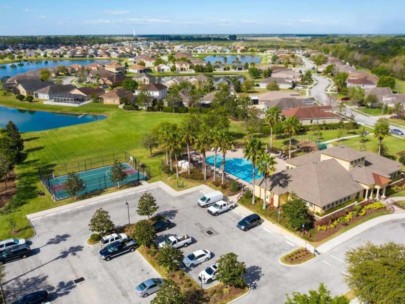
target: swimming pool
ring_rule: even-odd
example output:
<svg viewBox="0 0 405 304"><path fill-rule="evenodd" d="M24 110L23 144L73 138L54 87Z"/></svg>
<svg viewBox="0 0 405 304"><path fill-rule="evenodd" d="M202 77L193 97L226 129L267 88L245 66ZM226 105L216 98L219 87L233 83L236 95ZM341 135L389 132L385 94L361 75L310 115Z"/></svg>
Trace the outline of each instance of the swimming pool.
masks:
<svg viewBox="0 0 405 304"><path fill-rule="evenodd" d="M249 183L252 183L252 163L244 158L226 158L225 163L225 172L235 176ZM218 155L216 161L216 168L220 168L222 160L222 156ZM206 160L209 165L214 166L214 156L209 156ZM255 178L258 179L262 178L263 175L258 173L258 169L255 167Z"/></svg>

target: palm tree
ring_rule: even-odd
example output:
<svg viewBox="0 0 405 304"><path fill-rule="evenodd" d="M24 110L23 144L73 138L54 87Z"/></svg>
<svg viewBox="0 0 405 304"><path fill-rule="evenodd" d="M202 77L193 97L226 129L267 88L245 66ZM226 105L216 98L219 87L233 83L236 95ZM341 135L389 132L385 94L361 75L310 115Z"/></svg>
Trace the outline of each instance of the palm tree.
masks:
<svg viewBox="0 0 405 304"><path fill-rule="evenodd" d="M382 146L382 142L385 136L387 136L389 133L389 123L387 119L385 118L379 118L374 127L374 138L375 136L378 140L379 149L378 152L379 156L381 154Z"/></svg>
<svg viewBox="0 0 405 304"><path fill-rule="evenodd" d="M166 165L170 165L170 169L172 172L172 152L170 149L170 145L172 140L173 134L178 132L177 128L177 124L171 123L163 123L160 125L159 132L159 140L161 144L165 150L166 155L165 159L165 163Z"/></svg>
<svg viewBox="0 0 405 304"><path fill-rule="evenodd" d="M190 148L194 143L199 125L200 120L198 119L200 118L195 115L189 115L183 122L181 128L181 136L183 141L186 146L188 159L189 166L188 167L188 175L190 175L191 159L191 153Z"/></svg>
<svg viewBox="0 0 405 304"><path fill-rule="evenodd" d="M274 157L266 153L262 153L264 154L261 154L259 159L258 162L258 171L263 174L263 176L265 184L266 193L268 188L267 187L268 177L269 177L273 174L275 170L275 166L277 163ZM266 199L264 199L263 202L263 210L265 210L266 206Z"/></svg>
<svg viewBox="0 0 405 304"><path fill-rule="evenodd" d="M257 162L259 158L260 154L264 153L264 150L263 143L259 140L255 138L251 137L246 140L245 145L245 149L244 154L246 158L252 162L252 177L253 187L252 200L252 204L256 203L255 202L254 188L255 184L255 171Z"/></svg>
<svg viewBox="0 0 405 304"><path fill-rule="evenodd" d="M219 140L218 139L219 145L220 150L221 148L222 154L221 169L222 173L221 184L224 184L225 170L225 166L226 156L227 150L231 149L233 146L233 138L232 140L231 133L227 130L223 130L219 132L218 136Z"/></svg>
<svg viewBox="0 0 405 304"><path fill-rule="evenodd" d="M197 136L195 139L195 148L201 153L202 157L202 172L204 176L204 180L206 180L207 175L206 166L206 150L210 147L211 143L211 137L206 126L204 126L201 130L201 131Z"/></svg>
<svg viewBox="0 0 405 304"><path fill-rule="evenodd" d="M210 133L211 133L212 141L212 147L214 150L214 166L213 181L217 180L216 179L216 171L217 159L218 151L220 143L219 144L220 138L220 131L216 129L212 129Z"/></svg>
<svg viewBox="0 0 405 304"><path fill-rule="evenodd" d="M288 134L289 138L289 160L291 157L291 146L292 136L296 134L300 127L300 121L294 116L290 117L288 117L284 122L284 129L287 134Z"/></svg>
<svg viewBox="0 0 405 304"><path fill-rule="evenodd" d="M281 111L279 107L275 106L270 108L266 111L265 116L266 120L270 127L270 151L272 151L273 143L273 129L276 124L281 120Z"/></svg>
<svg viewBox="0 0 405 304"><path fill-rule="evenodd" d="M181 136L181 134L175 130L174 132L170 134L170 139L171 139L168 144L168 147L171 158L173 155L175 159L176 174L176 178L180 177L179 176L178 165L177 166L178 160L178 158L179 152L180 154L183 149L183 142Z"/></svg>

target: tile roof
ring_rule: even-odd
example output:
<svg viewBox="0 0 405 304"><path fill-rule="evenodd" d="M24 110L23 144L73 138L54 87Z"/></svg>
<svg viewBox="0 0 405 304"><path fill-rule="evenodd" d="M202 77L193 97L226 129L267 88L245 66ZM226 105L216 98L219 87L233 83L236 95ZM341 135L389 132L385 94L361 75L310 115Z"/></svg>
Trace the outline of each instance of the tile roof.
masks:
<svg viewBox="0 0 405 304"><path fill-rule="evenodd" d="M338 116L331 112L325 111L324 107L312 106L314 107L299 107L287 109L283 110L282 113L285 117L290 117L294 116L298 118L299 119L319 119L338 118Z"/></svg>

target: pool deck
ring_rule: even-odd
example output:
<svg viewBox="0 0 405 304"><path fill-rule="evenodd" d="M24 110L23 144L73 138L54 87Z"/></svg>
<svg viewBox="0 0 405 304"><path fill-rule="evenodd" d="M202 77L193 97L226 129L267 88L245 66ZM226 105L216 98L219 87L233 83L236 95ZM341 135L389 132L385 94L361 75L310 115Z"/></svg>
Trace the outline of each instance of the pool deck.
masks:
<svg viewBox="0 0 405 304"><path fill-rule="evenodd" d="M241 149L232 150L228 150L226 154L226 158L245 158L244 155L243 149L239 148ZM279 158L278 159L276 154L272 154L273 158L274 156L276 160L277 161L275 174L276 173L282 171L286 169L286 165L285 161ZM226 172L227 175L234 180L250 188L251 189L253 188L251 183L245 181L233 175ZM214 156L215 153L212 151L208 151L206 154L207 157L212 156ZM222 157L222 153L218 151L218 155ZM214 169L214 166L209 166L209 168ZM221 170L217 169L217 173Z"/></svg>

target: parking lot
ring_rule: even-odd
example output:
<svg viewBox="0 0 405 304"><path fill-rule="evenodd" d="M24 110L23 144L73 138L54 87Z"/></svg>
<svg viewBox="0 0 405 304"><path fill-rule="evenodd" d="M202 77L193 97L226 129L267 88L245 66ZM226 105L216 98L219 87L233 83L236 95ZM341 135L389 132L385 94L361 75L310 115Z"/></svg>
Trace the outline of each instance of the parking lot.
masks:
<svg viewBox="0 0 405 304"><path fill-rule="evenodd" d="M103 198L81 206L32 219L37 234L32 240L33 256L6 264L6 275L4 287L9 300L27 292L42 289L50 290L53 303L149 303L152 297L141 299L135 294L134 287L145 279L159 276L153 269L137 252L125 254L108 262L101 260L98 256L100 245L88 246L86 241L90 234L88 223L97 208L101 207L109 211L112 219L117 226L128 223L126 200L130 207L130 219L132 223L142 218L136 214L137 201L145 190L140 187L132 192L108 198ZM214 253L214 257L209 261L187 271L197 282L199 272L215 262L223 253L234 252L246 263L247 271L246 278L252 290L249 295L241 299L237 303L259 303L265 297L267 303L284 303L285 294L296 290L305 292L309 289L316 288L320 282L325 282L334 293L343 293L348 289L343 280L344 268L344 250L335 249L333 256L326 254L303 265L295 267L288 267L279 263L280 256L295 248L294 244L282 235L274 231L268 223L246 232L238 230L235 226L247 211L241 207L219 216L212 216L196 204L197 200L207 189L189 191L176 196L157 185L150 185L148 191L154 195L160 208L158 212L170 218L176 225L172 229L159 233L157 241L161 241L168 235L187 233L197 241L191 245L182 249L185 255L197 249L208 249Z"/></svg>

